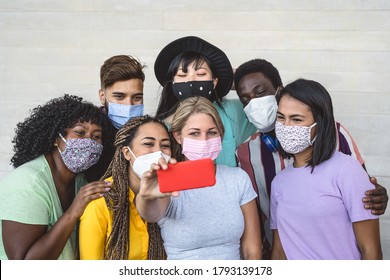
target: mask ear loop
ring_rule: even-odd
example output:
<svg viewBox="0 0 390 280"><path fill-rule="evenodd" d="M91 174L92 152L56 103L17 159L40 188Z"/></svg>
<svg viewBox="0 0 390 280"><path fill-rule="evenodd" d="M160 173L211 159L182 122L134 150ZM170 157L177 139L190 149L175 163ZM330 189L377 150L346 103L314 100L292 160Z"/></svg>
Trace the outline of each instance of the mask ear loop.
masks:
<svg viewBox="0 0 390 280"><path fill-rule="evenodd" d="M58 134L62 140L66 143L67 143L67 142L63 136L59 131Z"/></svg>
<svg viewBox="0 0 390 280"><path fill-rule="evenodd" d="M282 92L283 86L278 86L278 88L276 89L275 96L276 100L277 98L280 94L281 90Z"/></svg>
<svg viewBox="0 0 390 280"><path fill-rule="evenodd" d="M137 158L131 150L129 146L126 146L129 151L134 158L137 159Z"/></svg>
<svg viewBox="0 0 390 280"><path fill-rule="evenodd" d="M63 136L59 131L58 134L60 137L64 142L66 145L67 142ZM60 149L58 144L55 144L55 145L57 148L60 154L62 154L61 150Z"/></svg>
<svg viewBox="0 0 390 280"><path fill-rule="evenodd" d="M134 158L134 163L137 158L131 150L129 146L126 146L126 147ZM134 165L130 162L132 161L129 161L130 165L132 166Z"/></svg>
<svg viewBox="0 0 390 280"><path fill-rule="evenodd" d="M317 122L313 123L309 128L310 128L310 132L309 136L311 139L311 131L313 127L317 125ZM317 137L317 134L316 134L313 139L314 140L309 139L310 141L310 145L312 146Z"/></svg>

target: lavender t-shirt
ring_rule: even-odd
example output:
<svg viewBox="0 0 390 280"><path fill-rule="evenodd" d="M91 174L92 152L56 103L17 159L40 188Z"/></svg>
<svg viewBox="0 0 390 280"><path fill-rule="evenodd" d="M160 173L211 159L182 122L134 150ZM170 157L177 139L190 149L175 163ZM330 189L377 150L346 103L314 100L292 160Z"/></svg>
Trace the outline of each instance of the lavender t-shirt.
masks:
<svg viewBox="0 0 390 280"><path fill-rule="evenodd" d="M315 167L314 172L311 174L311 167L296 168L289 166L275 177L272 183L271 200L271 229L277 229L283 248L288 259L362 259L358 248L352 225L353 222L379 218L371 214L371 211L365 210L362 201L365 191L373 188L366 173L358 161L349 156L336 152L333 156L328 160Z"/></svg>

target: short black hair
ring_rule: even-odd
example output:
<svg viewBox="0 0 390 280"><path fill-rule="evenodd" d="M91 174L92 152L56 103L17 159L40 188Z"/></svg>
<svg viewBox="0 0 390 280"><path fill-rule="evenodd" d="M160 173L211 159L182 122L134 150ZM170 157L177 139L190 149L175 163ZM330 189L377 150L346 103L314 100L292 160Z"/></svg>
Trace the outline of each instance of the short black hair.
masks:
<svg viewBox="0 0 390 280"><path fill-rule="evenodd" d="M16 134L12 140L14 153L11 159L11 163L15 168L23 164L36 158L41 155L52 151L56 139L60 132L64 137L66 134L66 129L71 127L78 122L89 122L101 126L102 130L102 143L105 147L112 139L112 133L109 122L106 115L99 110L98 107L91 103L83 100L81 97L65 94L63 97L55 98L42 105L38 106L31 110L31 114L23 122L19 122L15 130Z"/></svg>
<svg viewBox="0 0 390 280"><path fill-rule="evenodd" d="M286 95L290 96L309 106L314 118L314 120L317 124L317 129L316 140L314 140L312 157L308 162L308 166L312 166L312 172L314 167L327 160L332 156L336 148L336 130L335 121L333 113L333 107L331 97L327 90L319 83L313 80L299 79L285 86L280 93L276 97L278 105L283 96Z"/></svg>
<svg viewBox="0 0 390 280"><path fill-rule="evenodd" d="M271 63L264 59L252 59L240 65L236 70L234 74L234 85L237 92L238 85L241 79L246 75L253 73L261 72L262 74L270 80L275 89L283 85L281 78L278 71L276 67L274 67Z"/></svg>

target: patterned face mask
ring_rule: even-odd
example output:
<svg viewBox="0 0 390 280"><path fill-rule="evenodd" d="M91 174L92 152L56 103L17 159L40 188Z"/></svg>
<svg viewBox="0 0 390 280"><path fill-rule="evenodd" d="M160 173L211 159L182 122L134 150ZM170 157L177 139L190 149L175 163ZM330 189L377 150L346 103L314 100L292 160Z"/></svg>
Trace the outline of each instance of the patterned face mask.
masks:
<svg viewBox="0 0 390 280"><path fill-rule="evenodd" d="M216 100L216 95L214 89L214 84L212 80L207 80L209 81L190 81L186 82L174 83L172 85L172 89L174 94L177 98L179 101L190 97L197 96L201 96L206 98L212 102Z"/></svg>
<svg viewBox="0 0 390 280"><path fill-rule="evenodd" d="M91 139L87 138L80 139L78 138L73 138L66 140L59 132L59 135L66 144L64 151L62 153L58 146L57 147L60 153L62 159L64 163L71 172L75 173L79 173L86 170L93 165L97 163L102 153L103 145Z"/></svg>
<svg viewBox="0 0 390 280"><path fill-rule="evenodd" d="M202 159L206 158L210 158L214 161L218 156L222 149L221 138L220 136L205 140L197 140L189 138L183 138L182 153L187 159L192 160Z"/></svg>
<svg viewBox="0 0 390 280"><path fill-rule="evenodd" d="M299 153L303 151L307 148L313 145L316 138L316 135L312 141L311 138L311 129L318 124L315 123L308 127L304 126L286 126L280 122L276 122L275 126L275 130L276 136L284 151L291 154L295 154Z"/></svg>

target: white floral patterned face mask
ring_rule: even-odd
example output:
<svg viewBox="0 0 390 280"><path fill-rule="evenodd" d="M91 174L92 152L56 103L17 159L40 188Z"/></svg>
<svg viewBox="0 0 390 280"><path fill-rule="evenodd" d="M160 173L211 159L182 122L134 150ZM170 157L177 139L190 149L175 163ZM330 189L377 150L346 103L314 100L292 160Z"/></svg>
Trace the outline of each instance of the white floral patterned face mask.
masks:
<svg viewBox="0 0 390 280"><path fill-rule="evenodd" d="M303 151L309 147L312 146L316 138L316 135L312 141L311 138L311 129L318 124L315 123L308 127L304 126L286 126L280 122L276 122L275 126L275 130L276 136L284 151L291 154L295 154L299 153Z"/></svg>
<svg viewBox="0 0 390 280"><path fill-rule="evenodd" d="M77 174L86 170L93 165L97 163L102 153L103 145L89 138L71 138L67 140L63 137L61 133L58 133L60 137L66 144L64 151L61 151L57 145L58 150L64 163L70 171Z"/></svg>

